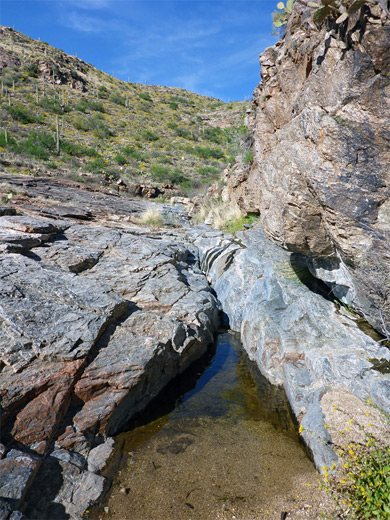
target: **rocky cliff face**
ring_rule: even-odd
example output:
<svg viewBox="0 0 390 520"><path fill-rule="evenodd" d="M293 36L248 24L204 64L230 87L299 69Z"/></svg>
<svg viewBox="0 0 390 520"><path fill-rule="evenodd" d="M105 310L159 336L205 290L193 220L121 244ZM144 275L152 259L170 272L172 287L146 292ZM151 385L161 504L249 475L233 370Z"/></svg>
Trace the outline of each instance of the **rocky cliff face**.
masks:
<svg viewBox="0 0 390 520"><path fill-rule="evenodd" d="M381 6L365 7L341 26L328 22L317 28L312 19L313 10L296 3L282 40L264 52L260 57L262 81L254 93L250 123L253 129L253 164L247 169L237 166L228 180L230 194L246 212L260 213L262 225L268 236L291 251L303 253L312 273L326 282L334 295L359 310L375 328L384 332L390 327L390 141L388 129L390 125L390 18Z"/></svg>

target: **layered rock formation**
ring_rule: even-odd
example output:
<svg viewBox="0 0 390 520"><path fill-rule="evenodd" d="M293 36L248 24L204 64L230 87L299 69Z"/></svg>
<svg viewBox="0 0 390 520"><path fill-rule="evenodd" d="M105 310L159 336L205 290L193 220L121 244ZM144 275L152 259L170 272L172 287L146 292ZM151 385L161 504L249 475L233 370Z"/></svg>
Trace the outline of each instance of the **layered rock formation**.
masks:
<svg viewBox="0 0 390 520"><path fill-rule="evenodd" d="M228 180L230 194L247 213L259 213L262 225L268 236L291 251L303 253L313 274L327 283L334 295L361 312L374 327L386 334L390 327L390 190L390 143L388 129L390 125L390 19L385 5L364 7L340 26L328 20L319 27L312 20L313 10L297 2L287 25L285 37L273 47L267 49L260 57L262 80L254 94L250 124L253 129L253 164L248 168L237 166Z"/></svg>
<svg viewBox="0 0 390 520"><path fill-rule="evenodd" d="M287 252L266 239L262 230L249 230L235 238L204 228L179 225L186 220L178 207L162 206L168 226L156 232L131 222L152 203L77 188L75 183L5 175L0 178L13 193L12 202L0 210L0 308L2 324L0 335L1 370L0 379L1 429L0 460L0 516L6 520L21 520L20 508L28 518L80 520L83 512L102 496L109 483L100 473L113 451L113 436L135 412L142 410L173 376L184 369L204 352L218 326L221 303L233 329L241 332L244 347L266 377L275 385L284 385L294 413L318 468L336 461L329 432L325 427L325 402L337 392L363 400L368 398L390 414L390 378L388 371L390 356L388 349L359 330L357 318L328 300L329 289L316 285L307 268L305 255Z"/></svg>
<svg viewBox="0 0 390 520"><path fill-rule="evenodd" d="M328 407L325 403L332 400L337 392L344 397L333 404L345 412L343 430L348 423L360 424L356 417L359 402L361 407L368 398L380 409L390 413L390 353L388 348L361 330L358 317L343 307L339 307L327 298L327 289L311 276L301 255L285 251L268 240L261 229L254 229L240 234L236 240L222 235L207 236L194 239L199 248L202 265L208 276L228 317L232 329L240 332L243 345L249 356L257 365L266 378L274 384L284 386L294 415L302 430L302 435L311 451L317 468L330 467L337 462L336 449L339 432L330 431L325 425L330 425Z"/></svg>
<svg viewBox="0 0 390 520"><path fill-rule="evenodd" d="M213 339L219 320L219 305L198 265L196 251L175 228L154 232L131 223L129 219L147 208L149 204L97 193L78 190L76 186L39 179L5 176L0 180L9 182L14 191L12 206L3 207L0 219L0 309L2 326L0 333L1 374L0 381L1 427L0 485L0 518L13 518L11 511L23 507L28 518L78 518L106 490L107 480L98 474L112 451L111 436L135 413L140 410L176 375L202 354Z"/></svg>

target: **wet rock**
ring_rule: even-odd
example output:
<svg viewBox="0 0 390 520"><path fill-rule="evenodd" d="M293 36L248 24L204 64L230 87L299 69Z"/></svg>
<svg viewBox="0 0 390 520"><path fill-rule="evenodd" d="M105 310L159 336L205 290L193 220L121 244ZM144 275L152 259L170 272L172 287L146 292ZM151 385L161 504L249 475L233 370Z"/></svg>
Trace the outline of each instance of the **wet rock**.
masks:
<svg viewBox="0 0 390 520"><path fill-rule="evenodd" d="M92 504L102 497L108 486L108 480L102 476L89 472L84 472L82 477L74 489L71 503L68 507L69 512L75 511L79 514L83 513Z"/></svg>
<svg viewBox="0 0 390 520"><path fill-rule="evenodd" d="M8 520L13 511L13 508L10 502L7 501L0 498L0 520Z"/></svg>
<svg viewBox="0 0 390 520"><path fill-rule="evenodd" d="M10 516L9 519L10 520L27 520L23 513L19 511L13 511Z"/></svg>
<svg viewBox="0 0 390 520"><path fill-rule="evenodd" d="M330 466L337 457L331 448L331 439L325 427L325 420L321 405L322 395L334 388L343 388L364 401L369 398L386 413L390 413L390 375L375 370L375 360L390 360L389 350L360 330L354 314L340 312L335 304L327 298L327 290L322 293L306 266L296 262L296 255L283 250L268 240L260 229L252 229L239 234L238 241L216 236L198 239L201 259L224 310L228 315L231 328L240 332L243 344L250 358L255 361L263 374L274 384L284 386L294 413L304 430L303 437L311 450L317 467Z"/></svg>
<svg viewBox="0 0 390 520"><path fill-rule="evenodd" d="M77 453L62 449L56 449L49 455L65 463L69 463L72 464L78 468L82 470L86 467L86 462L85 458L81 455Z"/></svg>

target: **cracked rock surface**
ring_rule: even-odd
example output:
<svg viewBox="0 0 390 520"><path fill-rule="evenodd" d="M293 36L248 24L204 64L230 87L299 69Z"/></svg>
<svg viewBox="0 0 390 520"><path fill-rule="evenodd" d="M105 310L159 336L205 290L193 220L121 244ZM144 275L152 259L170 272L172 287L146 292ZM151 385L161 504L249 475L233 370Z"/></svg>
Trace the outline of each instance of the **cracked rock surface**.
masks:
<svg viewBox="0 0 390 520"><path fill-rule="evenodd" d="M19 177L10 177L6 179L20 189L12 201L13 212L4 208L0 217L0 352L1 366L0 381L2 453L0 461L0 498L1 518L7 519L19 509L30 519L77 518L104 493L109 482L99 473L113 452L112 435L159 393L166 383L204 353L218 326L220 306L198 264L197 251L178 228L157 232L129 223L129 216L138 214L148 207L147 203L77 189L64 183ZM72 210L72 206L85 208L81 211Z"/></svg>

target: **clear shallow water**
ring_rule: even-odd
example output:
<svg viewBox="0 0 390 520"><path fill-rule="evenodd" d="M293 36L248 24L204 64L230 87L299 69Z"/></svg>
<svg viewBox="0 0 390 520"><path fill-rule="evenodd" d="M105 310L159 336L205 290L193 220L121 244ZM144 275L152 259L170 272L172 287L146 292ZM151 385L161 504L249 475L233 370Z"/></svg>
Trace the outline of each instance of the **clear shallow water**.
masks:
<svg viewBox="0 0 390 520"><path fill-rule="evenodd" d="M220 334L216 348L170 384L145 412L132 421L128 431L117 436L117 461L106 472L114 481L109 497L101 507L88 516L93 519L116 520L179 520L183 519L212 520L226 518L258 519L262 517L280 519L283 512L299 508L310 495L310 486L316 486L316 475L313 467L300 446L284 392L280 388L271 386L258 372L248 360L235 334Z"/></svg>

